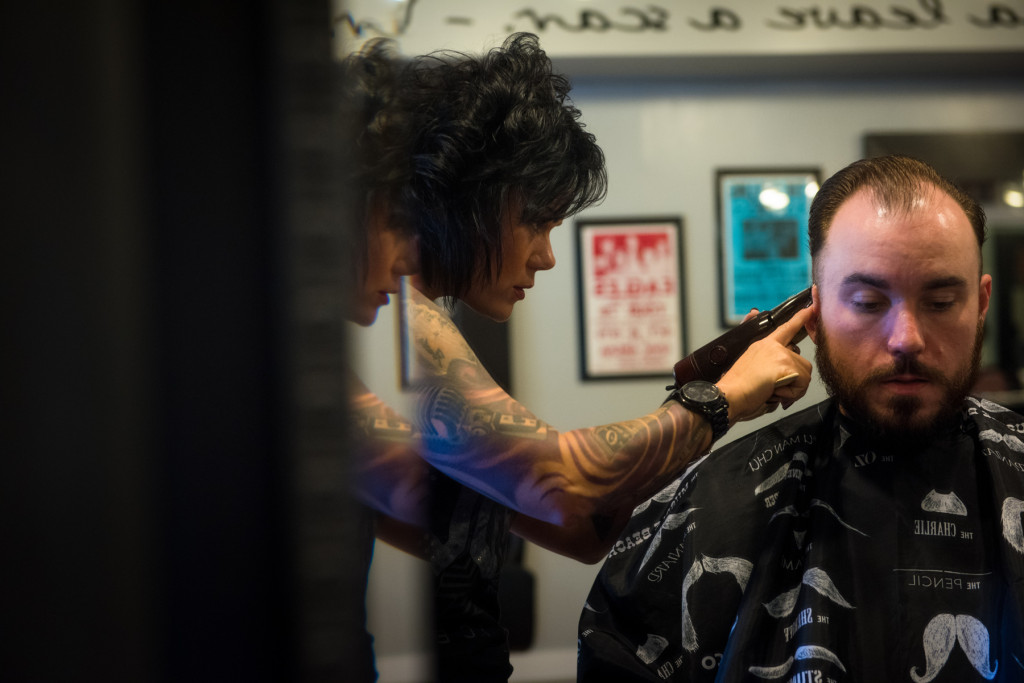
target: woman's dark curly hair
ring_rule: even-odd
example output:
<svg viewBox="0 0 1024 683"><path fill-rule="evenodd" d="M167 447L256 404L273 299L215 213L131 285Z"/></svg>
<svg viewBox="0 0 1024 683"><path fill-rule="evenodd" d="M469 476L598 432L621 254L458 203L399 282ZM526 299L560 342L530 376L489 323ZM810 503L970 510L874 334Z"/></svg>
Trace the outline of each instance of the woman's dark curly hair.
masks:
<svg viewBox="0 0 1024 683"><path fill-rule="evenodd" d="M403 97L412 119L412 175L401 191L402 218L415 226L420 242L421 275L427 287L444 295L449 305L469 290L475 276L490 277L493 268L500 267L502 217L512 210L511 219L540 226L575 214L605 198L607 182L603 152L578 120L581 114L568 97L570 86L566 78L552 72L551 62L533 34L518 33L509 37L502 46L477 57L453 52L437 52L413 60L403 84Z"/></svg>
<svg viewBox="0 0 1024 683"><path fill-rule="evenodd" d="M347 165L343 188L348 217L352 224L349 255L352 259L355 275L361 272L366 260L366 229L372 211L381 207L388 212L388 228L409 233L414 227L397 220L398 214L391 211L410 175L408 116L399 97L401 77L408 61L399 57L391 40L376 39L367 43L361 50L346 57L340 64L340 114Z"/></svg>

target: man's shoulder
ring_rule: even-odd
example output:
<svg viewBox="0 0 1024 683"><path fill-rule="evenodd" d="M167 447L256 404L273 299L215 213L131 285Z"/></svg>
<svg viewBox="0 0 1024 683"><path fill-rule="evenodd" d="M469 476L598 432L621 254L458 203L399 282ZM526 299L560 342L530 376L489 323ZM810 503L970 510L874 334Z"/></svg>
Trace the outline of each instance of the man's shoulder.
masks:
<svg viewBox="0 0 1024 683"><path fill-rule="evenodd" d="M822 428L832 424L836 407L833 399L827 399L817 404L781 418L772 423L722 446L713 452L713 456L735 452L748 453L767 444L787 442L796 437L815 436Z"/></svg>
<svg viewBox="0 0 1024 683"><path fill-rule="evenodd" d="M1018 461L1024 456L1024 416L1011 409L987 399L976 397L968 397L965 408L966 419L974 424L979 439L987 447L1003 451L1005 456Z"/></svg>
<svg viewBox="0 0 1024 683"><path fill-rule="evenodd" d="M808 459L808 454L817 452L817 446L823 442L831 444L831 431L836 411L835 403L831 398L820 403L787 416L722 446L714 450L691 466L675 483L665 489L678 489L680 482L688 486L698 478L713 480L735 482L740 478L749 478L753 481L762 479L794 459Z"/></svg>
<svg viewBox="0 0 1024 683"><path fill-rule="evenodd" d="M977 417L990 422L1003 425L1010 431L1024 434L1024 416L1010 408L983 397L969 396L966 400L966 411L969 416Z"/></svg>

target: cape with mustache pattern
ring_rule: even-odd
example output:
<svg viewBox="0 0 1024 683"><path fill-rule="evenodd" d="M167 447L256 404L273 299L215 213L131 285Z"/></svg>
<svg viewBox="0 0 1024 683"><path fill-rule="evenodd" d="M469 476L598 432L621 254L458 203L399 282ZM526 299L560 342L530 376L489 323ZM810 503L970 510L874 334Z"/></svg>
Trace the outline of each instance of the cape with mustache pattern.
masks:
<svg viewBox="0 0 1024 683"><path fill-rule="evenodd" d="M580 619L578 680L584 683L646 681L862 682L1024 681L1024 417L988 401L968 398L956 424L930 442L899 445L872 443L828 400L727 445L698 462L660 494L638 507L594 583Z"/></svg>

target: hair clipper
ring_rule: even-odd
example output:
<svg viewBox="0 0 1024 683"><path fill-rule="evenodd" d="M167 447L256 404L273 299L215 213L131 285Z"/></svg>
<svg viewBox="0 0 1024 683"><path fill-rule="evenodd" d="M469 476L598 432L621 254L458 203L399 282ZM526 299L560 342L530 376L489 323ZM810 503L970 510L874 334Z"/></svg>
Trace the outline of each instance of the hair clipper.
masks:
<svg viewBox="0 0 1024 683"><path fill-rule="evenodd" d="M763 311L690 354L675 364L673 371L676 388L694 380L702 380L714 383L718 381L752 343L765 337L791 318L800 310L809 306L812 302L811 287L789 298L771 310ZM793 338L792 343L798 343L807 333L802 330Z"/></svg>

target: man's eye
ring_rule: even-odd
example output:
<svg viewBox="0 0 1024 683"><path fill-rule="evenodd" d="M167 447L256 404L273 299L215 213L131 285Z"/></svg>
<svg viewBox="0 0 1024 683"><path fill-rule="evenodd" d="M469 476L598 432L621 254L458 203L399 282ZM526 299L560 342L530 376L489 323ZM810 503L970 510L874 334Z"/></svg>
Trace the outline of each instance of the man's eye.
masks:
<svg viewBox="0 0 1024 683"><path fill-rule="evenodd" d="M870 313L881 311L883 307L883 303L877 300L861 299L851 299L851 305L857 312Z"/></svg>
<svg viewBox="0 0 1024 683"><path fill-rule="evenodd" d="M956 302L952 299L943 299L941 300L933 300L928 304L932 310L941 312L951 310L954 306Z"/></svg>

